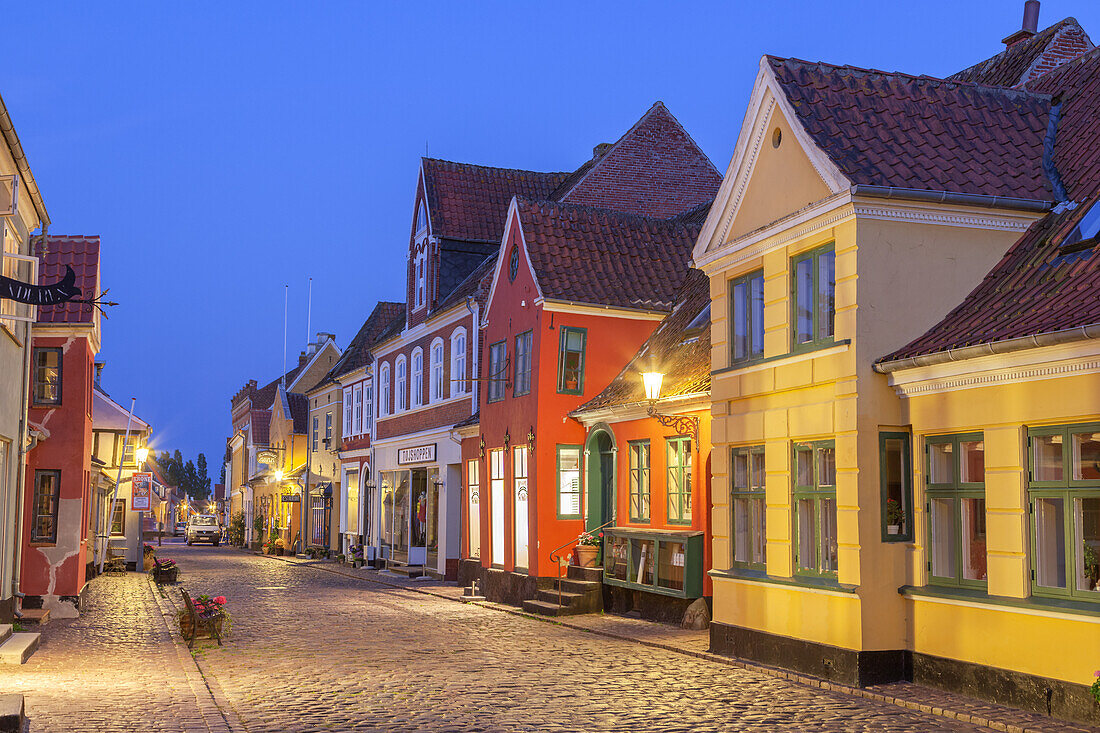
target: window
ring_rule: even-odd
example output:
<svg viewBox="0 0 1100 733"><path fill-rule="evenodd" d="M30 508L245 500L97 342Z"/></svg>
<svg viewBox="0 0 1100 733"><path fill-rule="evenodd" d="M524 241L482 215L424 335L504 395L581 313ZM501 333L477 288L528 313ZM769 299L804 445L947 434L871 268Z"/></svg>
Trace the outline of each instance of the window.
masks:
<svg viewBox="0 0 1100 733"><path fill-rule="evenodd" d="M558 392L568 394L582 394L584 386L584 366L586 339L586 329L561 327L560 334L558 379Z"/></svg>
<svg viewBox="0 0 1100 733"><path fill-rule="evenodd" d="M33 387L34 403L39 404L61 404L62 348L34 348L33 353L34 369L33 376L34 382Z"/></svg>
<svg viewBox="0 0 1100 733"><path fill-rule="evenodd" d="M529 565L529 529L530 519L528 495L528 453L526 445L513 446L513 460L512 464L514 487L515 555L514 564L516 568L528 569Z"/></svg>
<svg viewBox="0 0 1100 733"><path fill-rule="evenodd" d="M407 368L404 357L399 357L396 363L396 375L395 394L396 412L400 412L408 409Z"/></svg>
<svg viewBox="0 0 1100 733"><path fill-rule="evenodd" d="M766 566L766 511L765 488L765 456L764 445L733 448L731 452L731 489L733 565L763 570Z"/></svg>
<svg viewBox="0 0 1100 733"><path fill-rule="evenodd" d="M931 582L939 584L984 587L986 579L986 520L984 490L984 445L981 433L927 437L927 507L928 514Z"/></svg>
<svg viewBox="0 0 1100 733"><path fill-rule="evenodd" d="M319 417L315 416L312 419L312 449L314 452L318 451L319 425Z"/></svg>
<svg viewBox="0 0 1100 733"><path fill-rule="evenodd" d="M445 391L444 376L444 345L442 339L437 338L432 342L430 350L430 373L431 377L430 386L430 401L433 402L445 399L446 395Z"/></svg>
<svg viewBox="0 0 1100 733"><path fill-rule="evenodd" d="M488 402L502 401L505 395L507 365L506 360L506 341L501 341L490 345L489 362L489 375Z"/></svg>
<svg viewBox="0 0 1100 733"><path fill-rule="evenodd" d="M882 537L883 542L912 541L912 503L910 438L908 433L898 432L883 432L879 434Z"/></svg>
<svg viewBox="0 0 1100 733"><path fill-rule="evenodd" d="M835 576L838 568L837 516L835 486L836 473L834 441L819 441L794 444L794 491L793 496L795 531L795 572L804 575Z"/></svg>
<svg viewBox="0 0 1100 733"><path fill-rule="evenodd" d="M668 465L667 500L668 522L678 524L690 524L692 520L692 447L690 438L679 437L669 439L667 443Z"/></svg>
<svg viewBox="0 0 1100 733"><path fill-rule="evenodd" d="M418 206L416 219L415 230L418 235L427 229L428 223L427 214L425 204L423 200L421 200Z"/></svg>
<svg viewBox="0 0 1100 733"><path fill-rule="evenodd" d="M373 423L373 384L365 384L363 390L363 404L364 426L364 432L369 432Z"/></svg>
<svg viewBox="0 0 1100 733"><path fill-rule="evenodd" d="M326 442L326 448L332 449L332 443L333 413L330 411L326 413L325 420L325 431L324 438ZM369 410L365 414L369 419Z"/></svg>
<svg viewBox="0 0 1100 733"><path fill-rule="evenodd" d="M390 395L390 370L388 365L383 364L380 369L380 395L379 414L380 416L389 414L391 406Z"/></svg>
<svg viewBox="0 0 1100 733"><path fill-rule="evenodd" d="M358 435L362 434L362 385L358 384L354 386L353 397L353 434Z"/></svg>
<svg viewBox="0 0 1100 733"><path fill-rule="evenodd" d="M480 558L480 529L479 488L479 461L475 459L466 461L467 470L468 522L468 544L469 558Z"/></svg>
<svg viewBox="0 0 1100 733"><path fill-rule="evenodd" d="M423 306L425 302L426 288L426 250L422 250L416 254L415 269L415 307L419 308Z"/></svg>
<svg viewBox="0 0 1100 733"><path fill-rule="evenodd" d="M516 336L515 342L515 368L513 384L514 388L514 396L520 396L530 393L532 331L527 331Z"/></svg>
<svg viewBox="0 0 1100 733"><path fill-rule="evenodd" d="M419 407L423 405L423 352L419 347L413 350L412 359L412 369L410 382L411 402L413 407Z"/></svg>
<svg viewBox="0 0 1100 733"><path fill-rule="evenodd" d="M581 489L580 474L581 446L557 445L557 484L558 488L557 509L558 519L582 519L581 508Z"/></svg>
<svg viewBox="0 0 1100 733"><path fill-rule="evenodd" d="M764 284L763 271L760 270L730 282L731 363L745 362L763 356L764 326Z"/></svg>
<svg viewBox="0 0 1100 733"><path fill-rule="evenodd" d="M491 527L491 561L493 565L503 566L505 558L505 523L504 490L505 483L504 474L504 449L494 449L489 451L492 520Z"/></svg>
<svg viewBox="0 0 1100 733"><path fill-rule="evenodd" d="M125 534L125 509L126 503L125 499L115 499L111 520L111 525L110 534L113 536L120 536Z"/></svg>
<svg viewBox="0 0 1100 733"><path fill-rule="evenodd" d="M646 523L650 522L650 440L629 442L629 515L632 522Z"/></svg>
<svg viewBox="0 0 1100 733"><path fill-rule="evenodd" d="M467 391L466 382L466 330L459 328L451 335L451 376L452 394L463 394Z"/></svg>
<svg viewBox="0 0 1100 733"><path fill-rule="evenodd" d="M136 465L135 460L136 436L129 440L127 440L125 436L120 436L119 438L122 449L122 465Z"/></svg>
<svg viewBox="0 0 1100 733"><path fill-rule="evenodd" d="M353 395L352 388L344 388L344 403L342 420L343 422L343 436L347 437L351 435L351 423Z"/></svg>
<svg viewBox="0 0 1100 733"><path fill-rule="evenodd" d="M35 472L35 479L32 504L33 510L33 517L31 531L31 541L41 543L55 543L57 538L57 521L60 486L60 472L53 470L40 470Z"/></svg>
<svg viewBox="0 0 1100 733"><path fill-rule="evenodd" d="M1029 501L1032 529L1032 592L1037 595L1100 601L1100 423L1029 429L1030 455Z"/></svg>
<svg viewBox="0 0 1100 733"><path fill-rule="evenodd" d="M793 350L805 349L832 343L834 339L835 299L835 254L832 244L792 257L792 318Z"/></svg>

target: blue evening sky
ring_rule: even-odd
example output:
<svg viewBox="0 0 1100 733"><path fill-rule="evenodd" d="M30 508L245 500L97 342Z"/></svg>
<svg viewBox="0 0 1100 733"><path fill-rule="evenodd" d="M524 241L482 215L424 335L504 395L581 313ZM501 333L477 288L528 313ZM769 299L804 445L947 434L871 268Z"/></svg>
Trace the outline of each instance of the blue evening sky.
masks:
<svg viewBox="0 0 1100 733"><path fill-rule="evenodd" d="M944 76L1001 51L1000 39L1019 28L1024 0L768 2L283 2L257 2L22 3L6 9L10 34L0 88L54 221L50 232L101 235L103 284L120 304L103 324L104 387L123 404L135 395L139 414L155 426L155 448L207 453L215 482L229 429L229 398L250 377L263 384L279 375L282 364L284 283L290 286L288 365L306 342L307 277L313 277L312 329L334 332L344 347L378 299L403 300L405 259L419 156L538 170L572 170L589 157L594 144L617 139L655 100L662 100L723 172L728 164L762 53ZM1043 0L1040 29L1072 14L1100 40L1100 4L1090 0Z"/></svg>

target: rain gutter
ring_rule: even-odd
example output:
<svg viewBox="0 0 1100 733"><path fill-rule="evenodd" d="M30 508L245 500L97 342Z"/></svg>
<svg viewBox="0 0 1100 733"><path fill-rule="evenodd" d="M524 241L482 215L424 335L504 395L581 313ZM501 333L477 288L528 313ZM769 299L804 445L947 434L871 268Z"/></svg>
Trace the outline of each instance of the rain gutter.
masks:
<svg viewBox="0 0 1100 733"><path fill-rule="evenodd" d="M945 191L934 191L919 189L863 184L854 184L851 189L852 196L865 196L874 198L897 199L932 203L949 204L1039 212L1046 212L1054 205L1053 201L1039 200L990 195L973 194Z"/></svg>
<svg viewBox="0 0 1100 733"><path fill-rule="evenodd" d="M47 227L51 221L46 211L40 191L32 173L11 119L2 98L0 98L0 129L34 205L40 222Z"/></svg>

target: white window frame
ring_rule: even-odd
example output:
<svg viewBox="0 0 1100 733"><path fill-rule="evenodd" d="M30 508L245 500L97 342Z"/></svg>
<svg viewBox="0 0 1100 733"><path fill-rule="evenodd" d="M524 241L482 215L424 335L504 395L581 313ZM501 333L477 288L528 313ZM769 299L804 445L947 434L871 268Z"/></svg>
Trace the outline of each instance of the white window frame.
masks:
<svg viewBox="0 0 1100 733"><path fill-rule="evenodd" d="M436 402L446 398L446 391L444 381L444 368L445 352L443 339L438 337L431 342L429 353L430 359L430 378L429 402Z"/></svg>
<svg viewBox="0 0 1100 733"><path fill-rule="evenodd" d="M416 309L422 308L425 304L426 300L426 281L427 259L427 248L426 243L422 240L416 244L417 250L414 267L414 299Z"/></svg>
<svg viewBox="0 0 1100 733"><path fill-rule="evenodd" d="M357 383L354 387L353 398L353 431L355 435L361 435L363 431L362 412L362 385Z"/></svg>
<svg viewBox="0 0 1100 733"><path fill-rule="evenodd" d="M379 416L382 417L389 414L391 407L390 370L389 364L383 363L379 369L380 390L379 409Z"/></svg>
<svg viewBox="0 0 1100 733"><path fill-rule="evenodd" d="M416 347L413 351L411 357L411 364L409 385L409 389L411 396L410 402L412 407L415 408L423 406L424 361L422 348Z"/></svg>
<svg viewBox="0 0 1100 733"><path fill-rule="evenodd" d="M408 410L408 393L407 364L404 355L398 357L395 363L394 414Z"/></svg>
<svg viewBox="0 0 1100 733"><path fill-rule="evenodd" d="M450 337L451 355L451 395L465 394L467 390L466 345L467 340L465 328L460 326L453 331Z"/></svg>
<svg viewBox="0 0 1100 733"><path fill-rule="evenodd" d="M351 426L352 404L353 395L351 387L345 387L343 390L344 405L342 421L342 437L346 438L351 435Z"/></svg>
<svg viewBox="0 0 1100 733"><path fill-rule="evenodd" d="M364 432L369 432L373 425L373 385L370 383L365 383L363 387L363 404L364 426Z"/></svg>

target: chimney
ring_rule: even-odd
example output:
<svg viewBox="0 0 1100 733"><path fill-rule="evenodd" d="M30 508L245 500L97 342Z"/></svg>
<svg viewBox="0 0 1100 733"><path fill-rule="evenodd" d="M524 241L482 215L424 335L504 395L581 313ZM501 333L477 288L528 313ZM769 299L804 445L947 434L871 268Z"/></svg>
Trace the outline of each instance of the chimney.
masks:
<svg viewBox="0 0 1100 733"><path fill-rule="evenodd" d="M304 366L309 360L311 358L310 355L305 352L301 352L299 358L299 367Z"/></svg>
<svg viewBox="0 0 1100 733"><path fill-rule="evenodd" d="M1014 33L1003 39L1006 47L1010 47L1022 41L1025 41L1036 35L1037 31L1040 6L1039 0L1026 0L1025 5L1022 26L1021 30Z"/></svg>
<svg viewBox="0 0 1100 733"><path fill-rule="evenodd" d="M98 389L101 384L101 378L102 372L105 366L105 362L101 361L95 361L94 364L94 384Z"/></svg>
<svg viewBox="0 0 1100 733"><path fill-rule="evenodd" d="M613 145L612 143L601 143L594 146L593 151L593 160L597 159L603 156Z"/></svg>

